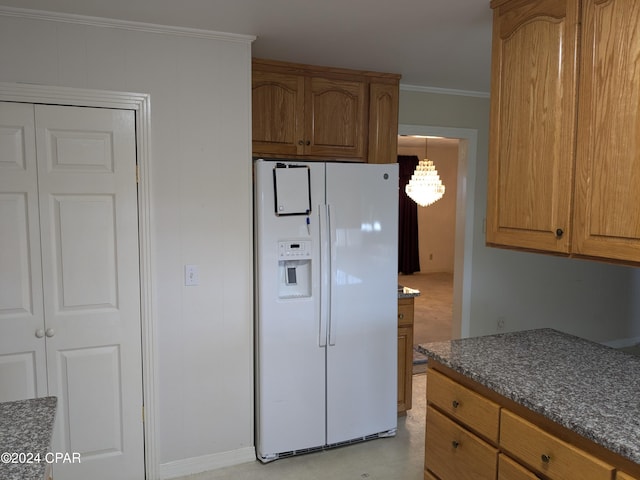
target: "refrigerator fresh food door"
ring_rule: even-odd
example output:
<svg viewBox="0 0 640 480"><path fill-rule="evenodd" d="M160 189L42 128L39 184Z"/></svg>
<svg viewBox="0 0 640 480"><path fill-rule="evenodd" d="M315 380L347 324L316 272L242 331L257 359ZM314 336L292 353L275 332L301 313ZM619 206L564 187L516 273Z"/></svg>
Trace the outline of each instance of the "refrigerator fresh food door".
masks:
<svg viewBox="0 0 640 480"><path fill-rule="evenodd" d="M331 241L331 310L329 322L329 345L327 349L327 443L332 444L396 429L397 423L397 275L398 195L398 164L326 164L326 197Z"/></svg>
<svg viewBox="0 0 640 480"><path fill-rule="evenodd" d="M311 172L312 211L307 215L275 215L274 162L257 161L255 165L255 221L256 321L255 325L256 359L256 444L258 457L265 462L274 459L272 455L325 445L325 348L320 341L320 316L319 212L317 206L324 203L324 165L320 163L289 162L298 165L309 165Z"/></svg>

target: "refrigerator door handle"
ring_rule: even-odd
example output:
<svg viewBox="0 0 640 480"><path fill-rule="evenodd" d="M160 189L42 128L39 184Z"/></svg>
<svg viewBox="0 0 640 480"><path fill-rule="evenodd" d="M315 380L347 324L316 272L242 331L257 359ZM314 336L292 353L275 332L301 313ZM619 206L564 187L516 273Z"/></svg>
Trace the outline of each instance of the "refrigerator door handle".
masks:
<svg viewBox="0 0 640 480"><path fill-rule="evenodd" d="M327 329L330 303L329 296L329 289L330 273L328 270L328 261L330 237L327 225L327 216L326 205L319 205L318 208L319 239L320 249L320 269L321 274L320 283L320 297L319 346L322 348L327 346Z"/></svg>
<svg viewBox="0 0 640 480"><path fill-rule="evenodd" d="M332 284L333 272L333 253L332 249L333 241L333 232L331 220L331 206L327 204L327 226L328 248L328 255L325 265L328 277L326 284L329 292L328 296L327 309L328 315L327 315L329 342L329 346L334 346L336 342L335 326L333 324L333 319L331 314L332 296L332 290L333 282Z"/></svg>

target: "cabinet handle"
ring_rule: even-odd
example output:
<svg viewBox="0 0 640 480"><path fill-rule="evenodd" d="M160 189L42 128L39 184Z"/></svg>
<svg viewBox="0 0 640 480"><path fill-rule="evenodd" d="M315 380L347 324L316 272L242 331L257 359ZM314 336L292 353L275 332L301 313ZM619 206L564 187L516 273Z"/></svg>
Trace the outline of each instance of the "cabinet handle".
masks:
<svg viewBox="0 0 640 480"><path fill-rule="evenodd" d="M35 333L35 336L38 338L43 338L45 335L45 333L43 329L37 329Z"/></svg>
<svg viewBox="0 0 640 480"><path fill-rule="evenodd" d="M551 456L544 454L542 454L541 457L542 462L548 464L550 462L551 458Z"/></svg>
<svg viewBox="0 0 640 480"><path fill-rule="evenodd" d="M303 146L301 145L305 145L304 144L303 140L299 140L298 145Z"/></svg>
<svg viewBox="0 0 640 480"><path fill-rule="evenodd" d="M404 314L402 313L401 312L398 316L399 319L403 319L404 318Z"/></svg>
<svg viewBox="0 0 640 480"><path fill-rule="evenodd" d="M557 238L561 238L562 237L564 233L562 229L560 228L558 228L555 233Z"/></svg>
<svg viewBox="0 0 640 480"><path fill-rule="evenodd" d="M461 444L457 441L456 440L452 441L452 447L455 449L457 449L460 445Z"/></svg>
<svg viewBox="0 0 640 480"><path fill-rule="evenodd" d="M45 332L46 336L50 338L54 336L55 334L55 330L52 328L48 328Z"/></svg>
<svg viewBox="0 0 640 480"><path fill-rule="evenodd" d="M459 402L455 400L453 400L452 405L453 408L456 409L460 406Z"/></svg>

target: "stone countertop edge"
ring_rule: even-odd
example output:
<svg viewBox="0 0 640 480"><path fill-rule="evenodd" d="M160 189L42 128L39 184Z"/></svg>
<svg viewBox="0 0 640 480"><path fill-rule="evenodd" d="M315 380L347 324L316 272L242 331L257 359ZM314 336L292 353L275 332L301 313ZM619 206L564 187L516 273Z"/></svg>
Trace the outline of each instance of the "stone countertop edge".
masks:
<svg viewBox="0 0 640 480"><path fill-rule="evenodd" d="M5 480L27 480L44 478L47 465L45 457L50 451L56 411L57 397L50 396L39 398L0 403L0 453L6 453L25 454L23 459L32 462L28 463L0 461L0 479Z"/></svg>
<svg viewBox="0 0 640 480"><path fill-rule="evenodd" d="M405 298L411 298L416 297L420 295L420 291L418 290L403 286L399 285L398 288L398 299Z"/></svg>
<svg viewBox="0 0 640 480"><path fill-rule="evenodd" d="M417 345L419 350L429 357L537 413L640 465L640 357L552 329L539 329Z"/></svg>

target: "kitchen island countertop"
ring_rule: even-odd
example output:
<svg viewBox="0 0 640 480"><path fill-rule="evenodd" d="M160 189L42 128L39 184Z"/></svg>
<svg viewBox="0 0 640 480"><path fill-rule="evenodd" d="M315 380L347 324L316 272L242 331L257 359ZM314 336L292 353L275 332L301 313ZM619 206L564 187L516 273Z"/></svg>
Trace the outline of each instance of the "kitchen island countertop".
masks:
<svg viewBox="0 0 640 480"><path fill-rule="evenodd" d="M51 448L51 441L56 411L57 399L52 396L48 397L0 403L0 452L3 456L0 466L0 479L5 480L27 480L44 478L47 465L47 454Z"/></svg>
<svg viewBox="0 0 640 480"><path fill-rule="evenodd" d="M572 431L640 465L640 357L551 329L539 329L526 331L423 344L417 347L431 359L436 361Z"/></svg>
<svg viewBox="0 0 640 480"><path fill-rule="evenodd" d="M416 297L420 295L420 291L418 290L407 287L400 285L398 285L398 299L403 298L412 298Z"/></svg>

